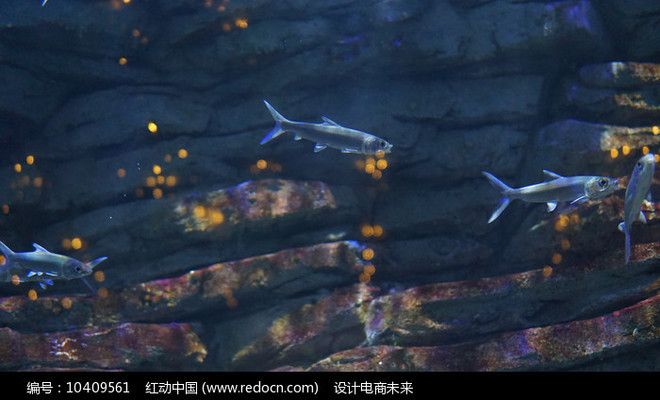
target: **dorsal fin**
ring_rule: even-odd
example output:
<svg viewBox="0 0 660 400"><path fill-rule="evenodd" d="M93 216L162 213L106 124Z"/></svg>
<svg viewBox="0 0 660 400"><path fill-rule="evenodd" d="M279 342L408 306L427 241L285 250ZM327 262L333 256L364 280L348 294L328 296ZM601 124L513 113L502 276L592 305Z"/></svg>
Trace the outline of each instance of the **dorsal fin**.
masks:
<svg viewBox="0 0 660 400"><path fill-rule="evenodd" d="M33 243L33 248L34 246L35 251L40 252L44 252L49 253L49 251L43 247L36 243Z"/></svg>
<svg viewBox="0 0 660 400"><path fill-rule="evenodd" d="M560 175L555 173L548 170L543 170L543 172L546 177L546 178L555 179L562 178L564 177Z"/></svg>
<svg viewBox="0 0 660 400"><path fill-rule="evenodd" d="M328 118L328 117L323 116L321 117L324 122L329 124L331 125L340 126L339 124L335 122Z"/></svg>

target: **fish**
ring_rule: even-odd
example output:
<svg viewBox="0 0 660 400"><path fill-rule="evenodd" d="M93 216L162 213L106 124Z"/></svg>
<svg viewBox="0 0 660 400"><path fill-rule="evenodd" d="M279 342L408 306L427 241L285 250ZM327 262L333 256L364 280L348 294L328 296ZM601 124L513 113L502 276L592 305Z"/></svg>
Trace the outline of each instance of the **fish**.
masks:
<svg viewBox="0 0 660 400"><path fill-rule="evenodd" d="M28 281L37 282L44 289L48 286L52 286L55 280L69 280L83 278L91 274L96 266L107 259L107 257L100 257L86 263L67 256L53 253L33 242L34 251L18 253L13 251L0 240L0 250L5 258L5 262L0 268L0 281L11 282L14 275L18 276L21 282Z"/></svg>
<svg viewBox="0 0 660 400"><path fill-rule="evenodd" d="M312 123L291 121L282 116L278 111L265 100L263 101L275 121L275 127L261 140L260 145L267 143L286 132L290 132L294 134L294 140L306 139L315 143L314 152L319 152L329 147L337 149L343 153L356 154L373 155L380 152L387 153L391 152L393 145L378 137L368 133L353 129L344 127L326 117L322 117L323 123Z"/></svg>
<svg viewBox="0 0 660 400"><path fill-rule="evenodd" d="M579 176L565 177L547 170L543 170L544 174L548 180L544 182L519 188L511 188L490 173L482 171L483 175L487 178L492 186L501 192L502 197L498 206L487 222L492 223L505 210L512 200L519 199L526 202L537 203L546 203L548 212L554 211L559 203L568 202L572 205L580 204L589 200L599 200L615 192L619 187L618 179L604 176Z"/></svg>
<svg viewBox="0 0 660 400"><path fill-rule="evenodd" d="M646 219L641 209L641 205L645 198L651 201L650 194L650 190L655 170L655 156L650 153L639 159L634 168L627 186L624 199L624 221L619 224L618 229L625 234L625 263L628 264L631 256L631 240L630 235L632 224L637 220L646 223Z"/></svg>
<svg viewBox="0 0 660 400"><path fill-rule="evenodd" d="M41 5L43 6L41 7L45 6L48 0L43 0Z"/></svg>

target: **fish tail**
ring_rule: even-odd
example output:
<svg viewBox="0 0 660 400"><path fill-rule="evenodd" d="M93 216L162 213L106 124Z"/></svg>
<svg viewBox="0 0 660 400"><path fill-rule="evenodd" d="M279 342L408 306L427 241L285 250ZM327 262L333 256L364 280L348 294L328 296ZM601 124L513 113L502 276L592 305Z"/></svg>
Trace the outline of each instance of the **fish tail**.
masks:
<svg viewBox="0 0 660 400"><path fill-rule="evenodd" d="M285 132L282 128L282 122L286 122L288 120L283 116L273 107L265 100L263 100L265 104L272 116L275 122L275 126L260 142L261 145L265 144Z"/></svg>
<svg viewBox="0 0 660 400"><path fill-rule="evenodd" d="M628 264L630 260L631 254L631 241L630 234L627 230L625 233L625 264Z"/></svg>
<svg viewBox="0 0 660 400"><path fill-rule="evenodd" d="M492 214L487 223L491 223L498 218L503 211L507 208L511 201L510 193L514 190L513 189L491 174L482 170L482 173L489 181L492 186L498 190L499 190L502 195L502 197L496 209Z"/></svg>
<svg viewBox="0 0 660 400"><path fill-rule="evenodd" d="M0 250L8 261L11 259L14 254L14 252L7 246L1 241L0 242Z"/></svg>

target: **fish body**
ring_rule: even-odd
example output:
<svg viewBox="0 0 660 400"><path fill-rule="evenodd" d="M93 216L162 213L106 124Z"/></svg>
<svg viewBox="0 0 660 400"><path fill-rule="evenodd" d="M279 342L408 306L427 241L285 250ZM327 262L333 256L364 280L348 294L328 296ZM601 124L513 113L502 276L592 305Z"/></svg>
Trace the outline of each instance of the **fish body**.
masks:
<svg viewBox="0 0 660 400"><path fill-rule="evenodd" d="M4 243L0 242L0 250L3 254L5 258L5 262L0 268L0 281L8 282L12 281L12 277L16 274L21 282L38 282L43 289L47 285L52 285L54 280L68 280L82 278L92 273L94 267L106 259L108 257L101 257L87 263L82 262L71 257L50 252L38 244L34 243L34 251L18 253L11 250Z"/></svg>
<svg viewBox="0 0 660 400"><path fill-rule="evenodd" d="M502 198L498 207L491 216L488 222L494 222L513 199L519 199L526 202L547 204L548 212L552 212L556 208L558 203L568 202L572 204L577 204L589 200L596 200L604 198L614 192L618 187L618 180L613 178L600 176L581 176L565 177L544 169L544 173L549 180L544 182L519 188L510 187L488 172L482 172L493 186L501 192Z"/></svg>
<svg viewBox="0 0 660 400"><path fill-rule="evenodd" d="M655 156L649 153L639 159L634 168L632 173L626 190L624 204L624 221L619 224L619 229L625 234L625 260L626 264L629 262L631 254L631 243L630 234L632 225L637 219L646 224L646 219L644 215L641 211L642 202L646 199L649 194L655 170Z"/></svg>
<svg viewBox="0 0 660 400"><path fill-rule="evenodd" d="M264 100L266 106L275 120L275 127L261 140L260 144L264 144L286 132L292 132L295 136L295 140L305 139L316 143L314 151L317 152L321 151L328 147L334 148L346 153L373 155L380 151L384 153L390 153L393 146L385 140L371 134L354 129L344 127L338 124L326 117L322 117L324 123L312 123L292 121L287 119L277 112L268 102Z"/></svg>

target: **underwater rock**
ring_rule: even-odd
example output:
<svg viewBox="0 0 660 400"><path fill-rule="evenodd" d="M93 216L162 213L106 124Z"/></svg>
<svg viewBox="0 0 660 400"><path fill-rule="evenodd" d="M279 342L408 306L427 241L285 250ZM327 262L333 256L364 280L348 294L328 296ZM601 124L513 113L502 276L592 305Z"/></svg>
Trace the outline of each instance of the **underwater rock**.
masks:
<svg viewBox="0 0 660 400"><path fill-rule="evenodd" d="M639 0L631 0L623 3L606 0L592 0L593 4L600 12L617 52L621 54L620 59L640 60L651 59L658 56L658 49L657 42L649 39L658 37L660 33L660 3L655 1Z"/></svg>
<svg viewBox="0 0 660 400"><path fill-rule="evenodd" d="M361 344L365 339L363 321L367 306L377 292L376 288L362 284L340 289L313 304L306 304L298 310L275 320L267 330L267 334L241 349L233 356L232 369L268 369L283 365L307 365L319 359L319 355L328 355L343 349L347 349Z"/></svg>
<svg viewBox="0 0 660 400"><path fill-rule="evenodd" d="M281 300L318 289L333 287L353 281L357 283L357 278L367 264L359 258L360 246L354 242L334 242L283 251L236 261L225 262L190 271L180 276L141 283L130 287L114 290L102 289L97 296L72 295L44 296L33 301L24 296L16 296L0 299L0 321L3 325L23 329L46 330L57 330L72 326L101 325L123 321L170 321L212 310L215 316L244 313L265 307L277 300Z"/></svg>
<svg viewBox="0 0 660 400"><path fill-rule="evenodd" d="M0 328L0 367L14 369L37 368L65 368L138 369L144 368L157 369L171 369L203 362L206 355L206 348L189 324L179 324L173 323L165 325L139 324L126 323L107 327L92 327L71 331L48 333L22 333L6 328Z"/></svg>
<svg viewBox="0 0 660 400"><path fill-rule="evenodd" d="M420 347L379 346L353 349L335 354L318 362L310 367L310 371L408 371L413 370L436 371L479 371L535 369L540 370L551 370L572 368L625 352L652 348L660 339L660 330L657 326L660 306L660 296L656 296L631 306L596 318L501 334L481 341L448 346Z"/></svg>
<svg viewBox="0 0 660 400"><path fill-rule="evenodd" d="M648 85L660 85L660 64L628 62L609 62L611 63L587 65L579 69L579 74L580 80L586 85L591 87L610 88L621 88L636 87Z"/></svg>
<svg viewBox="0 0 660 400"><path fill-rule="evenodd" d="M582 264L565 264L512 274L467 281L437 283L408 289L402 292L380 297L370 303L366 319L365 327L369 344L424 345L447 344L464 341L503 331L510 331L586 318L616 309L627 304L632 304L658 293L658 286L660 258L660 244L656 242L648 244L635 244L635 264L624 266L622 257L617 260L608 255Z"/></svg>

